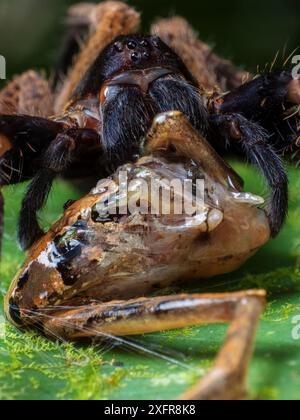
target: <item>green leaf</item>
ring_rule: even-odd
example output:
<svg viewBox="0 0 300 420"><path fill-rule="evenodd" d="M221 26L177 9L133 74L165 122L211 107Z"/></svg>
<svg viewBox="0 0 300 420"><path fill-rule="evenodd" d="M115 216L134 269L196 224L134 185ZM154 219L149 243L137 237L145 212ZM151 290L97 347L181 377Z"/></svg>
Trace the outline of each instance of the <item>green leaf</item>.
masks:
<svg viewBox="0 0 300 420"><path fill-rule="evenodd" d="M122 345L113 342L94 345L76 345L68 343L51 342L35 333L21 333L1 319L3 312L3 296L0 297L0 399L174 399L202 376L211 365L225 336L227 326L202 326L147 335L133 338L135 345L148 350L138 352L129 345ZM300 181L298 170L289 168L291 201L289 218L285 228L277 239L269 242L256 256L237 272L187 287L186 292L215 292L236 291L251 288L265 288L268 292L269 305L261 321L256 343L256 350L250 367L249 380L250 399L300 399L300 342L293 333L295 317L300 317L300 222L300 208L299 203ZM8 188L5 192L6 201L5 234L3 257L1 264L1 288L4 294L18 267L23 263L24 255L18 249L15 236L18 210L26 186ZM42 218L48 226L60 215L64 201L78 198L78 192L62 182L55 187ZM265 188L255 170L240 163L234 163L235 168L246 179L246 190L260 194Z"/></svg>

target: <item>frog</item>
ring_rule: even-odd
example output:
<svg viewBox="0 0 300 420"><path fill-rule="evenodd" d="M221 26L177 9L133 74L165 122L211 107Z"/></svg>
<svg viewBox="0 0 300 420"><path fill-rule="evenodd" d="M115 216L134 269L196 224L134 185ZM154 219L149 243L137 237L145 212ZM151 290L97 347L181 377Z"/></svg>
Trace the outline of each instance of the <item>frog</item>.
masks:
<svg viewBox="0 0 300 420"><path fill-rule="evenodd" d="M266 291L260 290L205 294L194 293L166 294L162 292L176 285L180 288L191 282L199 282L236 271L271 238L270 222L263 198L245 191L242 179L178 110L157 115L146 139L142 144L139 158L134 162L123 165L109 178L100 180L88 195L77 201L67 203L62 217L47 233L30 248L24 264L13 281L5 299L5 312L8 320L18 328L26 330L37 330L50 339L60 338L76 342L89 339L107 339L131 336L211 323L230 323L230 328L226 340L209 373L179 398L184 400L239 399L246 396L247 372L252 354L257 326L266 304ZM177 187L188 185L190 190Z"/></svg>

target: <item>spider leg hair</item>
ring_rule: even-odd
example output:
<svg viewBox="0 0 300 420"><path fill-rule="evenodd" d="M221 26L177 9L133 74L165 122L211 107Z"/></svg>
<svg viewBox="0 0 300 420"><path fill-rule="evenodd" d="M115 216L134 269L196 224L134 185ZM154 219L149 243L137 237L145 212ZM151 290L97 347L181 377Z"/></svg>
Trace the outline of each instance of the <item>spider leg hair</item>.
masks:
<svg viewBox="0 0 300 420"><path fill-rule="evenodd" d="M54 181L57 176L64 173L77 155L77 150L79 149L83 139L99 137L97 133L92 130L86 129L79 130L71 129L63 133L59 134L56 138L50 145L43 156L40 168L34 177L32 182L29 187L23 200L20 215L18 233L19 244L25 250L31 247L35 241L39 239L44 233L38 222L37 214L43 207L47 199Z"/></svg>
<svg viewBox="0 0 300 420"><path fill-rule="evenodd" d="M102 106L101 110L102 114L103 130L101 135L103 146L109 162L114 162L114 167L109 170L115 170L118 166L126 161L132 160L132 156L139 154L140 141L144 138L150 127L154 116L160 111L150 97L144 95L138 87L123 87L118 89L118 92L107 99Z"/></svg>
<svg viewBox="0 0 300 420"><path fill-rule="evenodd" d="M37 164L43 152L56 137L59 132L63 130L63 124L43 118L19 115L0 115L0 139L5 142L6 147L0 158L0 185L5 185L18 183L32 178L36 170Z"/></svg>
<svg viewBox="0 0 300 420"><path fill-rule="evenodd" d="M281 159L274 150L268 140L269 135L262 127L248 120L244 117L238 114L229 114L225 115L217 115L209 117L212 125L229 145L235 142L237 146L249 160L252 163L257 166L267 181L271 191L270 202L268 210L272 236L276 237L280 231L285 220L288 210L288 178Z"/></svg>
<svg viewBox="0 0 300 420"><path fill-rule="evenodd" d="M282 72L269 73L256 78L246 83L224 96L219 104L218 109L220 113L231 113L238 112L249 118L253 118L257 121L263 121L275 112L281 114L283 111L284 107L288 107L288 104L300 104L300 82L299 84L298 103L296 96L298 81L293 80L291 72L287 71L280 71Z"/></svg>
<svg viewBox="0 0 300 420"><path fill-rule="evenodd" d="M175 75L169 75L153 82L150 88L149 93L159 109L160 112L164 112L176 110L182 112L189 120L192 125L203 135L207 135L208 125L207 123L208 119L207 112L200 92L198 88L189 83L184 79Z"/></svg>

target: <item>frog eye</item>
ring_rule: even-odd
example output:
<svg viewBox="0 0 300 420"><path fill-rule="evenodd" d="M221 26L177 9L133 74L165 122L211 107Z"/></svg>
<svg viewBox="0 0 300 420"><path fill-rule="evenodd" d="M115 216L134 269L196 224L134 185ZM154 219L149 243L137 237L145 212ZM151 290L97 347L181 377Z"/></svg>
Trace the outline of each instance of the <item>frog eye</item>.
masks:
<svg viewBox="0 0 300 420"><path fill-rule="evenodd" d="M56 263L59 270L60 271L65 268L65 266L70 264L74 259L80 256L82 252L82 248L86 241L87 222L85 221L79 220L62 235L56 237L52 243L51 252L52 256L51 259Z"/></svg>
<svg viewBox="0 0 300 420"><path fill-rule="evenodd" d="M109 213L108 209L109 204L109 200L107 199L106 201L95 204L92 209L91 216L93 222L96 223L100 223L104 224L109 223L116 223L119 221L120 217L119 213L113 214ZM116 201L116 208L118 211L118 201Z"/></svg>
<svg viewBox="0 0 300 420"><path fill-rule="evenodd" d="M104 223L102 224L113 222L113 216L110 214L99 211L99 209L97 205L95 205L92 209L91 217L93 222L98 223Z"/></svg>
<svg viewBox="0 0 300 420"><path fill-rule="evenodd" d="M78 239L70 238L66 235L56 238L54 242L54 246L52 252L52 258L56 265L57 270L60 274L63 281L66 286L71 286L75 284L77 280L77 275L74 274L74 270L72 268L72 261L81 256L82 250L82 243Z"/></svg>
<svg viewBox="0 0 300 420"><path fill-rule="evenodd" d="M57 236L54 241L55 248L55 252L58 258L66 260L70 260L77 257L81 253L81 249L82 245L85 241L85 235L87 228L87 222L79 219L71 228L66 231L64 235Z"/></svg>
<svg viewBox="0 0 300 420"><path fill-rule="evenodd" d="M76 223L71 227L71 230L77 230L77 234L82 233L89 228L86 221L84 220L78 219Z"/></svg>
<svg viewBox="0 0 300 420"><path fill-rule="evenodd" d="M82 243L75 239L67 240L64 238L60 238L57 243L56 246L56 252L58 257L64 262L70 261L75 258L81 255Z"/></svg>
<svg viewBox="0 0 300 420"><path fill-rule="evenodd" d="M81 256L83 248L87 242L88 223L84 220L78 219L76 223L69 228L64 234L56 237L51 246L51 261L56 264L56 268L60 274L65 285L70 286L74 285L77 280L77 276L72 266L72 261Z"/></svg>

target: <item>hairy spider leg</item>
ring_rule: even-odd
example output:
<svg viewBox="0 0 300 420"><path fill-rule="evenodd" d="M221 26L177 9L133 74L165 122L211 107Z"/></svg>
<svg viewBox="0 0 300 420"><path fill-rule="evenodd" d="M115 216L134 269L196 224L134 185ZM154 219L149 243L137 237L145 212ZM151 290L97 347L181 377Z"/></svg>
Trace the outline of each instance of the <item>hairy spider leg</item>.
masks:
<svg viewBox="0 0 300 420"><path fill-rule="evenodd" d="M42 209L48 196L55 178L67 170L75 159L77 158L81 148L82 143L88 147L88 143L95 144L100 142L99 136L95 130L91 129L70 129L61 133L52 141L47 149L42 155L39 169L35 175L32 182L29 187L23 200L20 214L18 234L19 242L21 246L24 250L28 249L33 243L41 237L44 233L39 224L37 218L38 211Z"/></svg>
<svg viewBox="0 0 300 420"><path fill-rule="evenodd" d="M70 32L61 53L61 57L58 62L54 78L54 86L58 84L57 96L55 103L55 112L58 113L62 111L76 89L80 82L83 74L85 74L106 46L112 42L117 36L131 34L137 32L140 26L140 14L131 7L124 3L119 1L105 1L97 5L93 5L88 3L75 5L70 8L67 21L69 22ZM61 86L58 85L63 75L67 75ZM79 55L76 54L79 49Z"/></svg>
<svg viewBox="0 0 300 420"><path fill-rule="evenodd" d="M291 71L277 71L277 72L265 74L243 85L224 96L215 96L210 103L212 112L217 113L226 114L238 113L262 126L269 134L268 142L279 152L293 150L292 146L296 143L300 136L299 119L300 91L300 80L293 79Z"/></svg>
<svg viewBox="0 0 300 420"><path fill-rule="evenodd" d="M197 80L199 85L206 91L210 91L218 88L222 91L226 91L234 89L238 87L246 80L251 78L250 74L235 67L230 61L222 59L214 53L211 47L199 39L198 35L184 18L176 16L171 18L163 19L158 20L151 28L151 33L158 36L180 56Z"/></svg>
<svg viewBox="0 0 300 420"><path fill-rule="evenodd" d="M223 140L225 144L230 144L235 143L236 148L239 148L249 161L257 166L267 181L271 191L270 204L268 210L270 221L272 236L276 237L280 231L285 220L288 210L288 179L281 159L273 148L269 141L269 134L258 124L251 122L241 115L237 114L216 115L210 117L211 126Z"/></svg>

